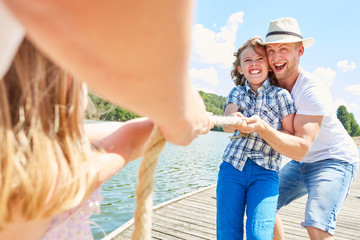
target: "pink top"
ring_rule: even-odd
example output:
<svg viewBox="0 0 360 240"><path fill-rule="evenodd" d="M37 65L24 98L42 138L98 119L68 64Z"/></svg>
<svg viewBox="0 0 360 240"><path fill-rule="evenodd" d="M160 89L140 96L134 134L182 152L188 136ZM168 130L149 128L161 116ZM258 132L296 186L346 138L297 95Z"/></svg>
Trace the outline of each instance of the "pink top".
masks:
<svg viewBox="0 0 360 240"><path fill-rule="evenodd" d="M76 240L82 240L84 239L89 240L93 239L92 233L90 225L92 223L89 218L93 212L99 213L100 209L100 205L103 199L100 193L100 188L91 194L91 196L78 206L65 212L58 215L54 218L48 230L45 234L41 240L63 240L67 239Z"/></svg>

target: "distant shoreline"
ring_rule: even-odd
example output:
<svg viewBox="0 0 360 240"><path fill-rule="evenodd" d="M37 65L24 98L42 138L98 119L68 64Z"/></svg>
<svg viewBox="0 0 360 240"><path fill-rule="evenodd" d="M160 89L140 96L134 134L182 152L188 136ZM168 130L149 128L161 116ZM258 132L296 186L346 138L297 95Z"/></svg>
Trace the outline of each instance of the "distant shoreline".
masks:
<svg viewBox="0 0 360 240"><path fill-rule="evenodd" d="M359 147L360 147L360 136L356 136L358 137L352 137L355 142L356 146Z"/></svg>

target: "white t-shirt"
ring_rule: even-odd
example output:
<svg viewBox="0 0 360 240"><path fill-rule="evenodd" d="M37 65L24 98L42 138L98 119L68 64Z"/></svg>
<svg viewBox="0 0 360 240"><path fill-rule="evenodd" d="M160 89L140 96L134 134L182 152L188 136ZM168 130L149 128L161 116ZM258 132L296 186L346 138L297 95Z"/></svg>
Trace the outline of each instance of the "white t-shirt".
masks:
<svg viewBox="0 0 360 240"><path fill-rule="evenodd" d="M309 163L332 158L343 160L351 163L355 163L359 161L359 153L354 142L338 119L332 105L331 96L328 87L309 73L302 70L301 71L291 92L291 94L295 102L296 114L311 115L322 115L323 119L319 133L306 156L300 161L302 162Z"/></svg>
<svg viewBox="0 0 360 240"><path fill-rule="evenodd" d="M20 44L22 41L25 33L23 28L19 22L13 16L2 1L0 0L0 54L0 79L5 75L8 70Z"/></svg>

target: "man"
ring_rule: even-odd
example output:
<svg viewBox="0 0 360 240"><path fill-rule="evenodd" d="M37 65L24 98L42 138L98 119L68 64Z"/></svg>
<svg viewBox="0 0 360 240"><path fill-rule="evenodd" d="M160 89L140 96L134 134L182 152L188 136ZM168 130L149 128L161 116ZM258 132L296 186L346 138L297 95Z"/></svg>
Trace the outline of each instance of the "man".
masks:
<svg viewBox="0 0 360 240"><path fill-rule="evenodd" d="M313 38L303 39L297 21L292 18L281 18L271 21L265 42L269 63L278 81L280 86L288 90L294 99L297 113L294 119L295 134L291 135L274 130L256 115L248 119L245 131L255 131L275 149L282 154L294 159L281 169L279 176L280 180L278 209L308 193L308 199L305 212L305 220L301 225L307 228L310 239L333 239L337 214L346 197L348 191L358 169L359 153L353 141L337 118L335 113L331 108L331 97L325 86L308 73L302 70L299 64L300 58L304 53L304 49L310 47L314 42ZM284 239L284 234L282 224L278 215L274 231L274 239Z"/></svg>

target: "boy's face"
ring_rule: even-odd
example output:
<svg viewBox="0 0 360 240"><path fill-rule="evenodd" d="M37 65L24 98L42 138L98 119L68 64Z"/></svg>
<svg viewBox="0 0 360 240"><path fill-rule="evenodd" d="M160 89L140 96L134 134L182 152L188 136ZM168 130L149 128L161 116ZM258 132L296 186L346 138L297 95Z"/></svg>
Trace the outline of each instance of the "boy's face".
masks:
<svg viewBox="0 0 360 240"><path fill-rule="evenodd" d="M299 66L300 57L303 53L304 49L305 48L297 43L280 43L276 44L268 44L266 47L267 56L269 63L270 67L273 71L275 76L279 81L279 82L283 82L295 75L297 76L297 70Z"/></svg>
<svg viewBox="0 0 360 240"><path fill-rule="evenodd" d="M239 72L244 75L252 89L255 91L261 86L268 76L269 66L267 58L265 49L262 47L258 47L254 50L252 47L248 47L240 54L240 65L238 68Z"/></svg>

